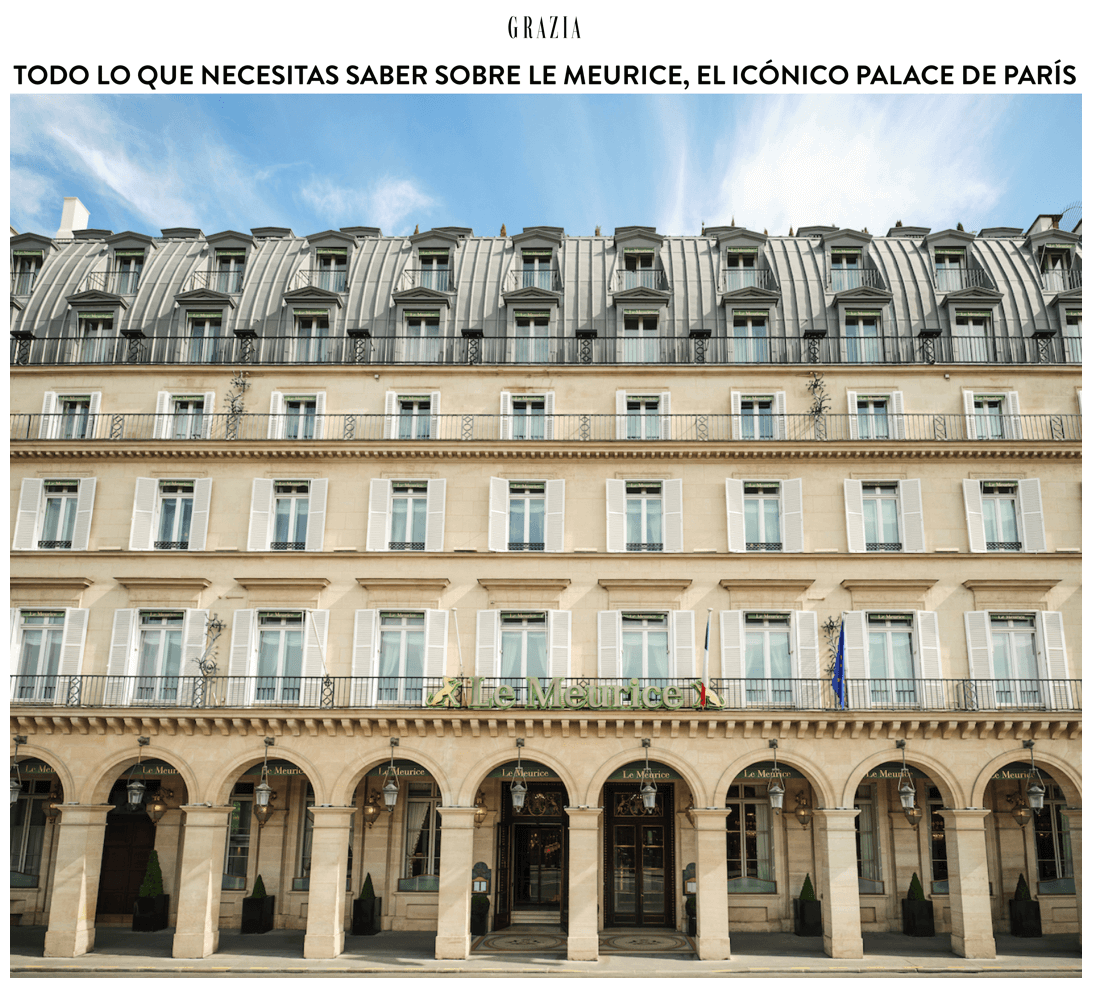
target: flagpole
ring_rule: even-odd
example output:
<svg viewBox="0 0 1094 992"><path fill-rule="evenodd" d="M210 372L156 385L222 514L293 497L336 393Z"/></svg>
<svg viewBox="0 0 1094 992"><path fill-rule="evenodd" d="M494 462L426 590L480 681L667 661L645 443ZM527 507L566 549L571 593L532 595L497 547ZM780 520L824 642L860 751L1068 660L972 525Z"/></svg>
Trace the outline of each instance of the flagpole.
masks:
<svg viewBox="0 0 1094 992"><path fill-rule="evenodd" d="M709 683L709 640L711 616L713 611L712 608L708 608L708 613L704 647L703 676L704 685Z"/></svg>

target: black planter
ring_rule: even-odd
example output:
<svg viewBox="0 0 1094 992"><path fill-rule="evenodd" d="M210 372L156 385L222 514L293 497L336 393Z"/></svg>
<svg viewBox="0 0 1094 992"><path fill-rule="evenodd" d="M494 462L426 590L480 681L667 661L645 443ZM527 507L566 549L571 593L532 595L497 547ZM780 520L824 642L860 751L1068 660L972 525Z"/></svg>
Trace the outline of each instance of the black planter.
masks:
<svg viewBox="0 0 1094 992"><path fill-rule="evenodd" d="M373 935L379 933L381 929L381 897L375 897L368 899L355 899L352 903L352 913L351 934L356 935Z"/></svg>
<svg viewBox="0 0 1094 992"><path fill-rule="evenodd" d="M933 903L929 900L916 900L902 899L902 911L903 933L912 936L931 937L935 936L935 927L933 909Z"/></svg>
<svg viewBox="0 0 1094 992"><path fill-rule="evenodd" d="M1009 900L1010 932L1012 936L1023 937L1042 937L1041 914L1039 902L1035 900L1013 900Z"/></svg>
<svg viewBox="0 0 1094 992"><path fill-rule="evenodd" d="M794 933L799 936L819 936L823 934L822 924L821 901L808 901L804 902L796 898L793 901L794 925Z"/></svg>
<svg viewBox="0 0 1094 992"><path fill-rule="evenodd" d="M157 896L137 897L134 904L132 930L136 932L153 932L166 929L168 924L169 894L162 894Z"/></svg>
<svg viewBox="0 0 1094 992"><path fill-rule="evenodd" d="M470 919L470 931L472 936L485 936L488 931L488 926L489 906L479 911L472 909Z"/></svg>
<svg viewBox="0 0 1094 992"><path fill-rule="evenodd" d="M248 934L264 933L272 931L274 924L274 905L275 897L271 895L261 897L245 897L242 901L242 912L241 933Z"/></svg>

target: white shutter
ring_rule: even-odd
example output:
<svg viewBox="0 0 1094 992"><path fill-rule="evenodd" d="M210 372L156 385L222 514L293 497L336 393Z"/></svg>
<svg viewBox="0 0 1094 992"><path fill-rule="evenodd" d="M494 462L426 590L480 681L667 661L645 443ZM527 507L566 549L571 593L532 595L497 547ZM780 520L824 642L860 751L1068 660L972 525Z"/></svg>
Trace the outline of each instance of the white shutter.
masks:
<svg viewBox="0 0 1094 992"><path fill-rule="evenodd" d="M57 414L57 393L53 391L45 391L38 435L40 439L54 438L58 436L59 418Z"/></svg>
<svg viewBox="0 0 1094 992"><path fill-rule="evenodd" d="M545 415L545 440L553 440L555 437L555 424L554 420L555 404L555 397L553 391L548 391L544 393Z"/></svg>
<svg viewBox="0 0 1094 992"><path fill-rule="evenodd" d="M370 485L368 519L366 539L366 551L375 552L388 550L389 522L392 490L391 481L386 479L372 479Z"/></svg>
<svg viewBox="0 0 1094 992"><path fill-rule="evenodd" d="M58 674L64 677L74 677L80 675L84 647L88 623L89 609L70 608L65 610L61 652Z"/></svg>
<svg viewBox="0 0 1094 992"><path fill-rule="evenodd" d="M891 414L890 419L891 426L890 435L896 439L903 440L906 436L906 428L904 414L903 392L899 390L893 390L890 395Z"/></svg>
<svg viewBox="0 0 1094 992"><path fill-rule="evenodd" d="M565 509L565 480L546 480L545 487L545 552L564 552L565 529L564 525Z"/></svg>
<svg viewBox="0 0 1094 992"><path fill-rule="evenodd" d="M191 678L200 676L201 671L198 663L205 649L206 633L206 626L209 614L209 610L188 609L184 611L183 636L183 645L181 665L181 674Z"/></svg>
<svg viewBox="0 0 1094 992"><path fill-rule="evenodd" d="M1021 480L1017 482L1019 515L1022 531L1022 550L1028 552L1042 552L1047 551L1040 483L1038 478Z"/></svg>
<svg viewBox="0 0 1094 992"><path fill-rule="evenodd" d="M352 656L352 676L350 704L356 706L373 704L375 699L375 679L377 674L378 644L377 628L379 611L374 609L360 609L355 611Z"/></svg>
<svg viewBox="0 0 1094 992"><path fill-rule="evenodd" d="M981 486L978 480L964 479L962 483L970 552L986 552L986 540L983 516Z"/></svg>
<svg viewBox="0 0 1094 992"><path fill-rule="evenodd" d="M744 552L746 548L746 540L744 510L744 496L743 481L738 479L726 479L726 496L728 547L729 552Z"/></svg>
<svg viewBox="0 0 1094 992"><path fill-rule="evenodd" d="M325 391L318 391L315 396L315 418L314 439L325 439L325 426L326 422L325 411L325 402L326 396Z"/></svg>
<svg viewBox="0 0 1094 992"><path fill-rule="evenodd" d="M848 544L849 552L858 553L865 552L866 548L862 491L862 486L860 480L846 479L844 483L845 509Z"/></svg>
<svg viewBox="0 0 1094 992"><path fill-rule="evenodd" d="M326 671L325 660L329 622L329 610L310 609L303 612L304 634L302 704L308 706L319 705L322 695L322 678Z"/></svg>
<svg viewBox="0 0 1094 992"><path fill-rule="evenodd" d="M211 493L212 479L208 478L194 479L194 489L188 550L195 551L204 551L206 546L211 500Z"/></svg>
<svg viewBox="0 0 1094 992"><path fill-rule="evenodd" d="M744 649L745 645L744 626L744 612L739 609L719 612L719 625L721 648L721 677L726 683L726 708L742 708L746 701L744 681Z"/></svg>
<svg viewBox="0 0 1094 992"><path fill-rule="evenodd" d="M148 551L153 549L153 529L158 483L156 479L138 477L136 481L129 542L129 551Z"/></svg>
<svg viewBox="0 0 1094 992"><path fill-rule="evenodd" d="M848 429L848 435L850 439L858 439L859 435L857 415L857 402L858 396L857 392L848 390L847 394L848 398L848 410L849 414Z"/></svg>
<svg viewBox="0 0 1094 992"><path fill-rule="evenodd" d="M203 412L201 437L206 438L211 437L215 407L215 392L209 391L204 393L203 398Z"/></svg>
<svg viewBox="0 0 1094 992"><path fill-rule="evenodd" d="M96 483L96 478L79 479L78 487L77 506L71 550L78 551L88 550L90 529L93 511Z"/></svg>
<svg viewBox="0 0 1094 992"><path fill-rule="evenodd" d="M94 391L90 393L89 404L89 414L87 434L87 438L90 439L97 437L97 425L98 415L100 411L102 394L101 391Z"/></svg>
<svg viewBox="0 0 1094 992"><path fill-rule="evenodd" d="M663 517L663 548L665 552L679 553L684 551L683 518L682 479L670 479L662 481Z"/></svg>
<svg viewBox="0 0 1094 992"><path fill-rule="evenodd" d="M124 677L132 674L131 662L135 655L135 641L138 628L138 611L134 609L116 609L114 615L107 671L109 677Z"/></svg>
<svg viewBox="0 0 1094 992"><path fill-rule="evenodd" d="M627 394L626 390L616 390L616 440L622 440L627 439L628 435L627 424Z"/></svg>
<svg viewBox="0 0 1094 992"><path fill-rule="evenodd" d="M499 436L501 440L509 440L512 436L512 415L513 411L512 398L512 393L508 391L502 391L500 395L500 413Z"/></svg>
<svg viewBox="0 0 1094 992"><path fill-rule="evenodd" d="M800 553L804 551L803 500L802 479L787 479L780 484L780 513L784 552Z"/></svg>
<svg viewBox="0 0 1094 992"><path fill-rule="evenodd" d="M812 611L793 611L790 618L792 631L793 654L791 658L791 677L801 681L794 683L797 687L794 697L800 707L819 707L823 705L822 693L823 685L820 676L819 645L817 615Z"/></svg>
<svg viewBox="0 0 1094 992"><path fill-rule="evenodd" d="M305 542L305 551L322 551L323 547L328 486L328 479L312 479L309 486L308 518Z"/></svg>
<svg viewBox="0 0 1094 992"><path fill-rule="evenodd" d="M476 675L489 678L496 677L498 673L501 642L500 627L500 610L479 610L477 614L476 635L476 654L475 671Z"/></svg>
<svg viewBox="0 0 1094 992"><path fill-rule="evenodd" d="M274 485L271 479L255 479L253 482L248 539L248 551L264 551L269 550L270 519L273 511L274 493Z"/></svg>
<svg viewBox="0 0 1094 992"><path fill-rule="evenodd" d="M489 510L488 533L488 550L500 552L508 551L509 495L509 485L508 480L492 477L489 481Z"/></svg>
<svg viewBox="0 0 1094 992"><path fill-rule="evenodd" d="M38 515L42 500L43 480L25 478L22 480L12 550L37 550Z"/></svg>
<svg viewBox="0 0 1094 992"><path fill-rule="evenodd" d="M695 618L694 611L686 610L673 610L670 614L670 635L672 655L669 668L670 677L681 679L697 678L695 654Z"/></svg>
<svg viewBox="0 0 1094 992"><path fill-rule="evenodd" d="M1006 432L1006 436L1011 439L1021 439L1023 435L1018 393L1015 391L1008 391L1006 394L1006 411L1008 418L1008 428Z"/></svg>
<svg viewBox="0 0 1094 992"><path fill-rule="evenodd" d="M622 614L619 610L598 611L598 678L621 678L622 627Z"/></svg>
<svg viewBox="0 0 1094 992"><path fill-rule="evenodd" d="M786 395L785 391L775 391L773 395L774 429L774 438L781 440L787 439L788 435L786 411Z"/></svg>
<svg viewBox="0 0 1094 992"><path fill-rule="evenodd" d="M556 610L549 610L547 615L549 662L549 677L569 678L571 674L572 630L572 611Z"/></svg>
<svg viewBox="0 0 1094 992"><path fill-rule="evenodd" d="M971 611L964 614L970 680L972 681L973 705L982 708L995 708L997 703L994 679L992 652L993 647L990 620L990 614L986 611Z"/></svg>
<svg viewBox="0 0 1094 992"><path fill-rule="evenodd" d="M170 435L171 419L170 415L172 394L168 391L158 391L157 398L153 437L159 439L167 439Z"/></svg>
<svg viewBox="0 0 1094 992"><path fill-rule="evenodd" d="M660 393L659 405L660 421L660 438L663 440L672 440L672 426L670 393L666 391Z"/></svg>
<svg viewBox="0 0 1094 992"><path fill-rule="evenodd" d="M432 479L427 482L427 512L426 523L425 552L443 552L444 546L445 499L446 479Z"/></svg>
<svg viewBox="0 0 1094 992"><path fill-rule="evenodd" d="M845 704L848 709L871 708L871 695L867 679L869 668L868 656L869 652L869 638L865 611L851 611L843 613L844 653Z"/></svg>
<svg viewBox="0 0 1094 992"><path fill-rule="evenodd" d="M731 391L731 407L732 437L735 439L741 439L742 432L741 417L742 394L738 391Z"/></svg>
<svg viewBox="0 0 1094 992"><path fill-rule="evenodd" d="M971 390L963 390L963 404L965 413L967 438L971 440L977 438L977 433L975 411L975 393Z"/></svg>
<svg viewBox="0 0 1094 992"><path fill-rule="evenodd" d="M942 677L940 634L937 613L932 611L916 611L914 615L918 669L915 674L921 681L922 690L918 703L929 708L944 708L946 703L946 695Z"/></svg>
<svg viewBox="0 0 1094 992"><path fill-rule="evenodd" d="M901 530L902 550L907 553L926 552L924 521L920 480L898 480L898 489L901 511Z"/></svg>
<svg viewBox="0 0 1094 992"><path fill-rule="evenodd" d="M425 612L425 660L424 673L426 677L434 680L443 678L446 670L446 657L448 638L448 610L428 609ZM437 684L433 688L437 689L441 686Z"/></svg>
<svg viewBox="0 0 1094 992"><path fill-rule="evenodd" d="M625 552L626 514L626 484L624 480L611 479L607 481L607 552Z"/></svg>
<svg viewBox="0 0 1094 992"><path fill-rule="evenodd" d="M246 679L254 674L255 653L257 648L257 611L250 609L234 610L229 658L227 705L232 706L244 706L251 696Z"/></svg>
<svg viewBox="0 0 1094 992"><path fill-rule="evenodd" d="M436 439L440 437L439 426L439 415L440 391L432 391L430 394L430 427L429 438Z"/></svg>
<svg viewBox="0 0 1094 992"><path fill-rule="evenodd" d="M1038 660L1041 678L1050 680L1049 691L1049 705L1055 709L1069 709L1074 708L1069 677L1063 626L1062 613L1053 611L1038 611L1035 615L1037 634L1037 645L1040 656Z"/></svg>
<svg viewBox="0 0 1094 992"><path fill-rule="evenodd" d="M398 433L398 393L390 390L385 393L385 410L383 432L383 439L393 439L397 437Z"/></svg>
<svg viewBox="0 0 1094 992"><path fill-rule="evenodd" d="M284 435L284 407L283 394L279 391L273 391L271 395L270 412L267 435L268 439L281 439Z"/></svg>

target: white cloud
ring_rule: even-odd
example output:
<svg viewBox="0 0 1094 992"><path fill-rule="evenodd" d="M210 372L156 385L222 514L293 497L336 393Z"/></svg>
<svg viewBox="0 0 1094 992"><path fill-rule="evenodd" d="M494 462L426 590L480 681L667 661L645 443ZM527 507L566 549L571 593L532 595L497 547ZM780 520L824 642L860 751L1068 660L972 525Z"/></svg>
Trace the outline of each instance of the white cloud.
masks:
<svg viewBox="0 0 1094 992"><path fill-rule="evenodd" d="M378 226L386 233L392 233L412 211L427 211L435 205L434 201L411 180L383 177L364 190L340 186L323 177L313 176L299 191L299 198L325 220L345 226L355 222L365 226Z"/></svg>
<svg viewBox="0 0 1094 992"><path fill-rule="evenodd" d="M63 195L51 180L34 171L14 166L10 171L9 179L13 221L20 230L31 229L52 234L59 223Z"/></svg>

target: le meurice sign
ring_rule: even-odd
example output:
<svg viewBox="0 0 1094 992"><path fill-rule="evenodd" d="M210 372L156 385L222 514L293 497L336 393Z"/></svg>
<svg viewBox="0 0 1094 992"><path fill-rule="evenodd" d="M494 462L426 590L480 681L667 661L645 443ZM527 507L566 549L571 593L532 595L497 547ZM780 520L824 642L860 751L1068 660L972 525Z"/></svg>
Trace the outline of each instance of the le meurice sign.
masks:
<svg viewBox="0 0 1094 992"><path fill-rule="evenodd" d="M724 704L718 694L700 680L695 680L687 685L643 686L639 677L613 684L564 685L562 676L547 680L529 676L522 691L513 684L490 681L490 686L484 686L485 678L477 676L467 679L445 678L445 686L427 698L427 706L458 706L463 705L472 709L508 709L514 707L547 710L611 709L678 710L685 706L684 692L689 688L695 692L689 708L702 709L710 707L721 708Z"/></svg>

